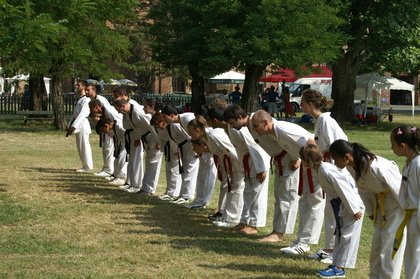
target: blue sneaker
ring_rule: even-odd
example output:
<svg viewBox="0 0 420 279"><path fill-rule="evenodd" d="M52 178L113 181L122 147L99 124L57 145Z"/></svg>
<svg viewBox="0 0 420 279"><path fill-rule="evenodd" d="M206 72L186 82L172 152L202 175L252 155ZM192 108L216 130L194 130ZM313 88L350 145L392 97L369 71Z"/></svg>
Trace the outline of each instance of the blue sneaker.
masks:
<svg viewBox="0 0 420 279"><path fill-rule="evenodd" d="M345 276L345 270L343 269L339 269L335 266L334 265L330 265L327 269L321 270L317 270L318 277L319 276L323 278L344 278Z"/></svg>

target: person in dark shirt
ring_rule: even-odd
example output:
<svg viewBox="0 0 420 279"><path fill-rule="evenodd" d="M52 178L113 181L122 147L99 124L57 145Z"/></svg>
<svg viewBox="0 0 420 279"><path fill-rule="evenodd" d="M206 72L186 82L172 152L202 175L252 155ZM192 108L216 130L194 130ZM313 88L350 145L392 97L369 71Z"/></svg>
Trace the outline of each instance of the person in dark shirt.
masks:
<svg viewBox="0 0 420 279"><path fill-rule="evenodd" d="M240 87L238 85L235 87L235 91L231 92L228 96L229 99L232 104L236 104L239 105L241 100L242 94L239 90L240 90Z"/></svg>

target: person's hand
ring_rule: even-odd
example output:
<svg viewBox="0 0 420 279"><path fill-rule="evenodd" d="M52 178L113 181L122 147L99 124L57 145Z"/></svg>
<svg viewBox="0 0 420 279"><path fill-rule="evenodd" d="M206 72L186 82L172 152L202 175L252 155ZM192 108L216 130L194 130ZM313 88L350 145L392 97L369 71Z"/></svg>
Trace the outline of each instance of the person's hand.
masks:
<svg viewBox="0 0 420 279"><path fill-rule="evenodd" d="M360 220L362 218L363 214L363 213L359 211L359 213L358 211L355 215L354 213L354 220Z"/></svg>
<svg viewBox="0 0 420 279"><path fill-rule="evenodd" d="M301 161L302 160L299 159L291 161L289 166L292 171L293 171L299 168L301 163Z"/></svg>
<svg viewBox="0 0 420 279"><path fill-rule="evenodd" d="M138 139L137 138L134 142L134 147L139 147L141 143L142 142Z"/></svg>
<svg viewBox="0 0 420 279"><path fill-rule="evenodd" d="M156 144L155 147L156 150L160 150L160 145L158 144Z"/></svg>
<svg viewBox="0 0 420 279"><path fill-rule="evenodd" d="M267 175L267 172L265 171L257 174L257 178L260 183L263 183Z"/></svg>
<svg viewBox="0 0 420 279"><path fill-rule="evenodd" d="M68 134L70 135L75 131L75 127L71 126L72 127L68 128Z"/></svg>

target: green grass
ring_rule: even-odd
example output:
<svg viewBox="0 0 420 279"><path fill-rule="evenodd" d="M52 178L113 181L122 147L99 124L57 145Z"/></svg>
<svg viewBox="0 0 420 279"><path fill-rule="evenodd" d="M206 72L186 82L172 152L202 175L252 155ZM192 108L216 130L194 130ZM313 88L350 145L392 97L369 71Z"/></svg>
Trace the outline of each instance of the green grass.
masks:
<svg viewBox="0 0 420 279"><path fill-rule="evenodd" d="M273 191L270 191L269 213L266 226L258 236L242 236L212 226L206 218L217 205L217 186L209 209L193 211L161 201L156 198L131 195L107 185L103 179L95 177L91 174L79 174L73 171L80 166L73 137L66 138L63 133L41 125L21 126L19 122L0 122L0 157L2 176L0 183L0 277L5 278L228 278L315 278L314 271L325 266L302 257L290 257L280 254L279 249L295 239L294 235L288 235L282 244L262 244L255 240L271 231ZM390 149L389 132L396 123L382 123L363 127L343 125L351 140L360 142L377 154L395 160L402 167L403 158L394 157ZM357 269L348 271L347 278L366 278L369 271L369 256L372 225L366 217L359 251ZM92 135L91 140L94 152L95 170L101 167L101 157L97 136ZM414 121L411 117L395 115L394 121L409 123ZM166 182L162 179L158 188L158 194L163 193ZM312 247L313 252L322 246L322 238L318 247Z"/></svg>

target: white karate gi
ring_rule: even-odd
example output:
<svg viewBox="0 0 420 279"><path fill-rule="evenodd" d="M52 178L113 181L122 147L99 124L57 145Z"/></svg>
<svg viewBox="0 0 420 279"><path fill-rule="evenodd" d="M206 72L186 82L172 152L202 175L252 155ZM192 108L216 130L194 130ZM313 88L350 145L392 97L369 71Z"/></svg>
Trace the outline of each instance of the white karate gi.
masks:
<svg viewBox="0 0 420 279"><path fill-rule="evenodd" d="M400 278L402 264L404 252L404 244L400 248L392 261L391 255L396 232L404 216L404 212L399 203L399 194L401 183L401 175L398 167L394 162L378 156L377 159L372 161L369 168L366 173L362 173L361 177L356 181L361 197L365 204L367 216L373 216L375 211L377 212L371 246L370 265L370 278ZM385 196L384 204L385 222L383 220L376 195L383 192ZM348 169L355 178L354 169L350 167Z"/></svg>
<svg viewBox="0 0 420 279"><path fill-rule="evenodd" d="M222 213L222 217L225 221L233 223L239 223L243 207L243 192L245 185L243 171L243 165L237 154L235 149L224 129L218 128L215 129L211 128L206 128L205 131L208 143L209 150L212 154L217 156L219 163L218 169L221 173L222 177L221 192L219 200L219 209L224 206ZM228 187L230 184L230 192Z"/></svg>
<svg viewBox="0 0 420 279"><path fill-rule="evenodd" d="M402 180L400 192L400 200L404 209L414 209L415 211L411 217L407 226L407 242L404 257L404 265L406 278L420 278L420 239L419 235L420 227L420 214L417 212L420 204L420 156L413 158L410 164L405 166L403 170L403 176L407 178ZM402 243L399 249L403 248L403 243Z"/></svg>
<svg viewBox="0 0 420 279"><path fill-rule="evenodd" d="M91 127L88 119L90 112L89 105L90 99L86 96L82 96L76 101L73 114L68 123L68 128L73 127L76 129L74 131L76 139L76 144L81 162L82 162L82 169L89 170L93 169L92 149L89 140L89 136L91 133Z"/></svg>
<svg viewBox="0 0 420 279"><path fill-rule="evenodd" d="M329 148L331 144L335 141L340 139L344 140L348 140L348 138L344 132L335 119L330 116L331 112L326 112L319 115L319 117L315 120L314 124L315 134L315 139L316 143L324 157L324 161L328 162L332 162L328 154ZM334 232L335 230L335 221L334 214L332 210L332 207L327 205L325 206L324 217L324 224L325 242L324 249L333 249L335 242ZM326 192L326 199L327 201L331 199Z"/></svg>
<svg viewBox="0 0 420 279"><path fill-rule="evenodd" d="M108 135L105 132L102 136L102 148L103 162L103 166L101 171L111 174L114 172L114 143L113 138ZM101 103L106 116L112 120L115 120L121 117L113 106L111 106L108 100L104 97L100 95L96 95L96 100L99 100Z"/></svg>
<svg viewBox="0 0 420 279"><path fill-rule="evenodd" d="M217 169L214 160L213 155L209 152L203 152L199 157L199 168L197 182L196 192L196 196L193 204L198 205L204 205L208 204L211 199L214 188L215 182L217 178Z"/></svg>
<svg viewBox="0 0 420 279"><path fill-rule="evenodd" d="M182 175L182 183L181 187L180 198L190 200L194 198L196 184L199 165L199 161L197 156L193 149L190 136L189 136L184 128L180 125L174 125L177 123L172 123L168 125L168 126L170 138L178 145L180 157L180 161L182 166L181 177Z"/></svg>
<svg viewBox="0 0 420 279"><path fill-rule="evenodd" d="M156 145L158 145L158 141L154 127L151 127L154 132L153 134L149 131L141 137L144 150L145 153L144 160L145 169L142 184L142 191L149 193L155 193L157 186L159 178L162 159L163 153L160 149L156 149Z"/></svg>
<svg viewBox="0 0 420 279"><path fill-rule="evenodd" d="M179 170L179 153L178 146L175 142L170 139L167 129L156 129L159 142L165 156L165 166L166 182L167 184L165 193L170 196L175 197L179 196L182 182L181 177ZM174 123L175 126L180 126L180 124Z"/></svg>
<svg viewBox="0 0 420 279"><path fill-rule="evenodd" d="M243 127L239 130L229 127L228 130L228 135L232 143L235 147L238 157L242 160L244 169L245 186L243 195L244 203L240 223L255 227L265 227L266 223L269 177L270 157L255 141L247 127ZM267 172L267 175L264 181L260 183L257 178L257 173Z"/></svg>
<svg viewBox="0 0 420 279"><path fill-rule="evenodd" d="M129 150L127 150L129 160L127 168L127 174L129 182L130 187L141 188L142 184L143 174L143 145L141 141L141 136L152 130L150 123L151 116L143 113L140 107L130 104L130 111L124 114L123 119L123 125L126 130L126 134L127 148L129 144Z"/></svg>
<svg viewBox="0 0 420 279"><path fill-rule="evenodd" d="M335 242L333 256L333 265L334 265L346 268L354 268L356 264L357 255L362 227L363 220L354 220L354 214L359 212L364 213L364 205L356 187L355 181L347 169L341 169L327 162L322 162L318 172L318 179L324 191L329 194L326 206L332 207L330 200L338 198L341 200L338 217L341 229L336 232ZM338 233L340 233L341 237L338 237ZM338 228L337 223L335 228Z"/></svg>
<svg viewBox="0 0 420 279"><path fill-rule="evenodd" d="M299 203L299 208L300 218L298 238L297 241L304 244L318 244L320 233L322 229L324 206L325 208L325 201L322 196L322 190L317 179L316 172L313 172L309 169L303 169L300 166L300 170L303 176L299 178L299 185L302 185L302 191ZM305 145L310 138L313 138L313 135L299 125L284 121L278 121L273 118L275 135L279 145L290 154L293 161L299 158L299 151L301 147ZM313 185L312 194L309 186ZM311 182L309 178L310 173L312 177Z"/></svg>
<svg viewBox="0 0 420 279"><path fill-rule="evenodd" d="M275 199L274 204L273 227L274 231L286 234L293 234L297 216L299 199L298 190L299 169L295 170L290 170L290 164L292 160L289 154L286 152L282 158L278 161L274 160L275 169L274 172L275 177L274 184L274 195ZM259 135L253 130L251 130L255 140L273 159L283 151L283 149L278 143L275 137L270 135Z"/></svg>

